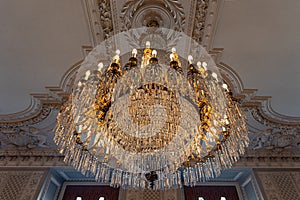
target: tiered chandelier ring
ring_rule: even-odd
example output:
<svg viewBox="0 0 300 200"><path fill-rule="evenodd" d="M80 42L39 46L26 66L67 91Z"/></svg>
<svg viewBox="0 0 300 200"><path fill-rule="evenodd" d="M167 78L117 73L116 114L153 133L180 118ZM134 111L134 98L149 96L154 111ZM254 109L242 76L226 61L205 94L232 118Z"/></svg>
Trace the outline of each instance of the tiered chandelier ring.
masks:
<svg viewBox="0 0 300 200"><path fill-rule="evenodd" d="M230 167L244 153L244 149L248 144L248 138L244 115L239 108L237 103L233 101L228 88L224 83L213 60L203 48L183 33L161 28L140 28L121 33L98 45L86 58L78 71L73 91L59 114L55 137L55 141L61 153L65 154L65 162L81 171L88 176L95 176L96 180L102 182L107 182L114 187L141 189L160 189L179 188L183 185L192 186L200 182L206 181L219 175L223 169Z"/></svg>

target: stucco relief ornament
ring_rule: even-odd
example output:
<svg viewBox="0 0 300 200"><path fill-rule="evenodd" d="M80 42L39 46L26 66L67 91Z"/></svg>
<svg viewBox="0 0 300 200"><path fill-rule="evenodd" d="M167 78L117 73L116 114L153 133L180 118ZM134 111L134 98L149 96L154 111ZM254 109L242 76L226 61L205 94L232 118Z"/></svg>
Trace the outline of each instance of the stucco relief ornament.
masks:
<svg viewBox="0 0 300 200"><path fill-rule="evenodd" d="M177 31L183 31L185 24L186 17L185 19L184 9L180 2L176 0L162 0L158 1L142 0L138 1L132 0L128 0L124 5L121 11L121 19L123 23L122 30L123 32L132 28L136 28L147 25L152 20L158 22L158 18L161 23L167 23L162 25L163 27L170 28ZM148 11L144 8L149 8L151 2L151 9L146 9L150 11ZM147 24L143 24L146 20Z"/></svg>
<svg viewBox="0 0 300 200"><path fill-rule="evenodd" d="M207 10L209 2L208 0L198 0L196 6L195 20L193 30L193 39L198 42L202 42L203 36L203 31L205 27L206 16L207 14Z"/></svg>
<svg viewBox="0 0 300 200"><path fill-rule="evenodd" d="M24 127L11 130L9 129L2 129L0 135L0 147L3 148L15 147L26 148L30 148L28 149L39 147L47 147L49 146L45 143L47 142L47 138L45 135L41 134L39 129L32 126L28 127Z"/></svg>
<svg viewBox="0 0 300 200"><path fill-rule="evenodd" d="M269 150L274 150L293 149L300 149L300 132L284 132L274 129L266 129L266 130L260 133L253 138L250 144L251 148L254 150L258 150L262 149Z"/></svg>
<svg viewBox="0 0 300 200"><path fill-rule="evenodd" d="M100 23L101 23L104 34L104 39L105 39L109 38L112 34L113 30L113 26L112 19L111 10L110 1L108 0L103 0L99 2L100 19Z"/></svg>

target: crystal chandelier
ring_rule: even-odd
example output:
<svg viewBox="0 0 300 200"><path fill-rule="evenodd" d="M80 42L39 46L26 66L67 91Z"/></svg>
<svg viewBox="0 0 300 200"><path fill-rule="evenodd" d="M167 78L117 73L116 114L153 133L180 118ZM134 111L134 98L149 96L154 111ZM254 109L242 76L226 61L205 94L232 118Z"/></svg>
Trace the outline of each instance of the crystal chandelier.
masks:
<svg viewBox="0 0 300 200"><path fill-rule="evenodd" d="M228 87L224 83L213 60L203 48L183 33L163 28L140 28L118 34L100 44L86 57L81 66L76 77L73 90L58 115L54 141L58 146L59 152L65 155L64 161L88 176L95 176L96 181L109 183L113 187L140 189L160 189L179 188L183 185L191 186L218 176L224 168L229 168L243 153L248 144L248 135L244 116L237 104L231 98ZM115 52L111 49L120 49Z"/></svg>

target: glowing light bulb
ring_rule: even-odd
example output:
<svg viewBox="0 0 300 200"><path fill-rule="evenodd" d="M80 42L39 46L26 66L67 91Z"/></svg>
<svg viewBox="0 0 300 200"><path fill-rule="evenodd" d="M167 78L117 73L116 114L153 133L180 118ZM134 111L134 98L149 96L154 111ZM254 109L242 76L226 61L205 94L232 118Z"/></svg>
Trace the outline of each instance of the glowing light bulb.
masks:
<svg viewBox="0 0 300 200"><path fill-rule="evenodd" d="M146 48L150 48L150 41L146 41Z"/></svg>
<svg viewBox="0 0 300 200"><path fill-rule="evenodd" d="M119 57L120 53L120 51L118 48L115 53L117 54L113 57L113 62L116 63L118 63L120 59L120 55Z"/></svg>
<svg viewBox="0 0 300 200"><path fill-rule="evenodd" d="M137 49L133 49L132 52L132 56L135 57L136 57L137 53Z"/></svg>
<svg viewBox="0 0 300 200"><path fill-rule="evenodd" d="M207 68L207 64L208 63L204 62L203 61L202 66L205 70L206 72Z"/></svg>
<svg viewBox="0 0 300 200"><path fill-rule="evenodd" d="M212 73L212 77L216 79L217 81L218 79L217 74L214 72Z"/></svg>
<svg viewBox="0 0 300 200"><path fill-rule="evenodd" d="M176 48L172 47L174 48L171 49L172 53L176 53Z"/></svg>
<svg viewBox="0 0 300 200"><path fill-rule="evenodd" d="M170 54L170 60L173 61L174 61L174 54Z"/></svg>
<svg viewBox="0 0 300 200"><path fill-rule="evenodd" d="M200 70L201 66L201 62L199 60L197 63L197 66Z"/></svg>
<svg viewBox="0 0 300 200"><path fill-rule="evenodd" d="M224 89L228 89L228 85L227 84L223 84L222 86Z"/></svg>
<svg viewBox="0 0 300 200"><path fill-rule="evenodd" d="M193 58L190 54L188 57L189 64L192 64L193 60Z"/></svg>
<svg viewBox="0 0 300 200"><path fill-rule="evenodd" d="M157 51L155 50L152 51L152 56L155 57L157 56Z"/></svg>
<svg viewBox="0 0 300 200"><path fill-rule="evenodd" d="M98 71L101 71L103 67L103 63L101 62L97 65L98 67Z"/></svg>
<svg viewBox="0 0 300 200"><path fill-rule="evenodd" d="M86 71L84 79L87 80L88 80L88 79L90 75L90 70Z"/></svg>

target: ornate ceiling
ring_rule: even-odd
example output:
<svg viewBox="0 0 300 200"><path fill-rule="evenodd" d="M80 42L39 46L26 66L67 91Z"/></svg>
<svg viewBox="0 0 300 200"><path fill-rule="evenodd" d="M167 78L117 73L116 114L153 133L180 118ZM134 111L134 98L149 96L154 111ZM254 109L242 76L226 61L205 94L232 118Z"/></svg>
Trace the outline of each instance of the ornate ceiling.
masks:
<svg viewBox="0 0 300 200"><path fill-rule="evenodd" d="M224 35L226 39L232 41L236 38L230 38L230 31L225 26L232 17L230 13L230 8L238 5L242 8L248 5L241 0L232 1L210 0L192 0L188 1L172 0L143 0L139 1L127 0L113 1L83 0L82 6L79 1L75 3L66 1L65 5L50 3L46 6L46 0L43 5L34 4L33 1L23 14L29 16L41 14L51 21L53 29L51 34L58 34L58 37L36 38L40 42L46 40L49 45L49 51L43 51L28 57L20 52L11 49L11 54L17 53L21 56L15 55L15 61L4 60L1 76L1 90L5 98L1 102L1 109L16 111L9 103L11 85L10 78L5 76L10 69L9 65L15 65L24 57L29 60L39 60L43 54L45 63L33 66L43 68L37 73L36 69L30 69L31 63L24 63L24 67L28 68L15 82L20 81L18 91L23 88L26 92L38 89L26 90L22 86L23 79L32 79L40 74L53 85L56 79L57 86L51 87L43 85L43 81L31 81L47 88L44 93L32 95L32 102L28 108L18 113L0 115L0 165L5 166L27 165L50 166L63 166L62 157L57 154L55 146L52 140L55 123L55 117L59 110L61 104L70 92L72 83L80 63L75 61L81 59L95 46L105 39L120 31L152 24L182 31L191 36L205 47L214 58L224 79L230 87L236 100L240 102L246 113L250 132L251 143L247 153L241 161L237 163L237 167L255 167L278 166L277 160L283 158L287 161L280 166L295 167L300 167L300 117L290 117L279 114L272 109L269 97L257 95L257 89L249 89L243 85L243 78L255 80L256 77L247 77L247 71L242 72L242 79L237 72L242 68L236 69L242 65L249 65L242 60L248 55L240 55L236 62L239 66L229 66L232 60L230 56L240 50L234 50L234 46L227 43L220 39ZM56 10L54 14L39 10L43 6L54 8L64 6L62 10ZM35 30L22 28L14 30L8 30L8 36L11 32L18 31L22 34L29 34ZM23 93L15 96L15 104L25 105ZM0 2L5 6L13 10L15 5ZM16 67L11 69L18 75L23 71ZM230 53L226 54L226 46L219 48L223 44L230 46ZM56 72L52 74L47 71L54 65ZM34 50L34 43L27 44L24 40L25 45L31 45L29 49ZM42 23L39 31L43 31L43 27L50 27ZM78 51L82 45L83 55L79 55ZM32 21L23 20L25 24L31 25ZM17 19L9 25L14 28ZM62 77L61 82L57 81L57 77ZM53 38L54 47L50 45ZM237 19L237 25L242 22ZM52 21L56 17L58 21ZM68 44L76 40L76 43ZM71 10L69 14L66 10ZM22 100L21 104L18 100Z"/></svg>

